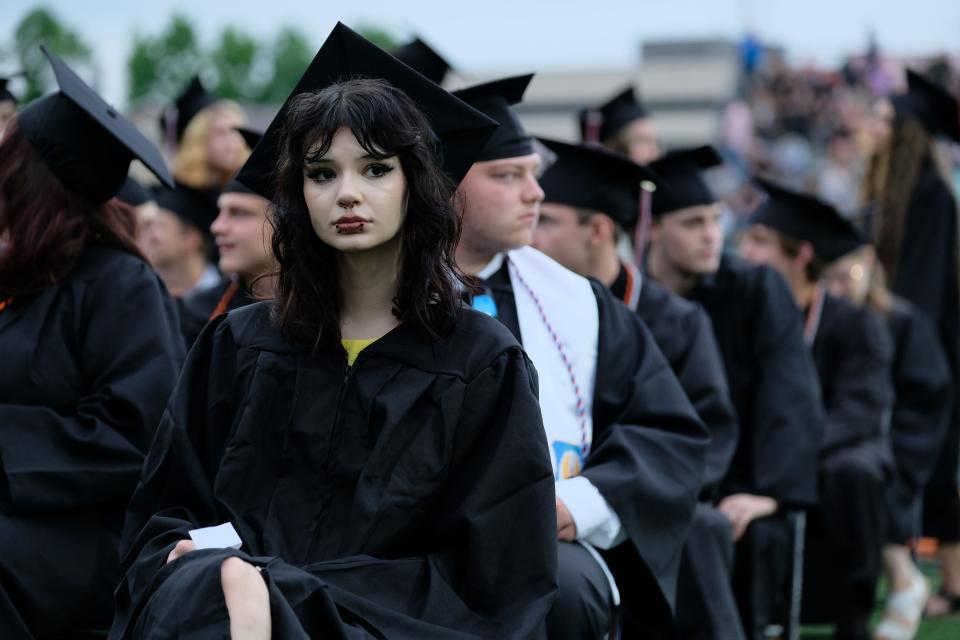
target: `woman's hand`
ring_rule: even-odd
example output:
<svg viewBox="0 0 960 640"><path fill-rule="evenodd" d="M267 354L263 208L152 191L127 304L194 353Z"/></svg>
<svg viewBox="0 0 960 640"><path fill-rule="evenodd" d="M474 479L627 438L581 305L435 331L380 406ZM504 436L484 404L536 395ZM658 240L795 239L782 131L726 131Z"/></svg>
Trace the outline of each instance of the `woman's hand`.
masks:
<svg viewBox="0 0 960 640"><path fill-rule="evenodd" d="M167 564L187 554L188 553L196 550L196 544L191 540L180 540L168 555L166 562Z"/></svg>

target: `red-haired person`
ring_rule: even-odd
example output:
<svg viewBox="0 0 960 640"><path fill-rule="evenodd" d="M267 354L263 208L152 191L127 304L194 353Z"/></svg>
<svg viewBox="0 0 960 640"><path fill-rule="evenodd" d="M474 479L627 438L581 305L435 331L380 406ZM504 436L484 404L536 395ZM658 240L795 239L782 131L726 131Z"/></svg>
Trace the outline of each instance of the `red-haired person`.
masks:
<svg viewBox="0 0 960 640"><path fill-rule="evenodd" d="M27 105L7 128L0 144L0 313L0 483L0 634L5 638L74 637L77 632L107 627L112 615L112 593L119 579L118 547L124 512L184 355L172 300L134 245L135 219L133 210L113 197L124 182L132 158L139 158L162 180L171 181L157 150L56 57L47 52L61 90Z"/></svg>

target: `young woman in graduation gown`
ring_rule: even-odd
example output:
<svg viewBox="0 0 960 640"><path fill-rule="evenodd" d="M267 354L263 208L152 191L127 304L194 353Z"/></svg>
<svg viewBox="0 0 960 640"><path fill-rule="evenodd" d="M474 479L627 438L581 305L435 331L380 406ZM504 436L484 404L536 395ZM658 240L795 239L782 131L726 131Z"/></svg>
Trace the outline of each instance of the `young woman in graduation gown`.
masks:
<svg viewBox="0 0 960 640"><path fill-rule="evenodd" d="M877 151L871 161L864 188L865 199L872 212L870 223L877 255L889 278L891 290L911 303L931 320L936 328L952 373L954 406L951 422L934 471L925 493L923 515L923 534L939 539L944 585L927 613L939 615L960 609L960 496L958 492L958 466L960 462L960 413L956 395L960 392L960 298L957 203L939 166L934 140L936 134L960 142L960 111L957 99L942 88L919 74L908 72L909 91L887 103L879 105L876 132Z"/></svg>
<svg viewBox="0 0 960 640"><path fill-rule="evenodd" d="M279 265L279 300L250 305L213 320L195 343L158 432L128 514L122 552L126 575L117 592L118 608L111 638L137 638L183 633L221 637L246 625L253 637L405 638L530 637L546 615L556 588L556 535L552 477L531 363L505 327L461 303L464 281L452 259L459 226L451 204L453 182L441 172L436 150L445 148L444 167L459 180L495 124L338 24L239 178L269 194L277 206L274 249ZM189 531L228 522L237 530L243 547L194 550ZM378 77L339 81L343 75ZM432 115L428 122L414 102Z"/></svg>
<svg viewBox="0 0 960 640"><path fill-rule="evenodd" d="M112 197L126 177L131 158L139 155L161 179L170 180L158 151L77 78L63 62L48 53L61 89L28 105L6 130L0 143L0 366L0 637L15 640L52 636L73 637L80 631L107 628L113 613L113 590L121 575L117 556L124 511L139 476L144 458L184 357L174 304L135 246L135 212Z"/></svg>

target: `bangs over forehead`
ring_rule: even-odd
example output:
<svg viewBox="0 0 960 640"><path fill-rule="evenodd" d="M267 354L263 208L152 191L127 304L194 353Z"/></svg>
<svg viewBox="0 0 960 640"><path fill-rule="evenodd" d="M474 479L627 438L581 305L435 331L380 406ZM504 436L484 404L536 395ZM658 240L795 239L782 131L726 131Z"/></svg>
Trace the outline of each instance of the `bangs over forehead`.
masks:
<svg viewBox="0 0 960 640"><path fill-rule="evenodd" d="M299 94L291 102L286 122L288 145L287 160L301 165L319 160L327 153L337 131L342 128L349 129L361 147L373 158L384 159L412 149L426 141L431 149L436 150L437 140L425 118L406 94L382 79L349 79L329 86L319 92Z"/></svg>

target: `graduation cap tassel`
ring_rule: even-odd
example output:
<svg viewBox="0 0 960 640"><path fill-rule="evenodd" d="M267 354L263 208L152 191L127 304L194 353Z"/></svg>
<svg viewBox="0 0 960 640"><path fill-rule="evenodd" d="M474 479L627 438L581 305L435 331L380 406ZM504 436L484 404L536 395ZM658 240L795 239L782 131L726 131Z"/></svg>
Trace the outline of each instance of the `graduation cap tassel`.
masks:
<svg viewBox="0 0 960 640"><path fill-rule="evenodd" d="M644 256L649 239L649 235L652 218L652 194L656 189L656 185L652 182L648 180L641 181L638 224L635 229L634 243L634 258L636 266L643 272L644 266Z"/></svg>
<svg viewBox="0 0 960 640"><path fill-rule="evenodd" d="M588 146L601 146L600 135L600 131L603 120L602 114L599 110L591 109L586 112L584 132L584 144Z"/></svg>

